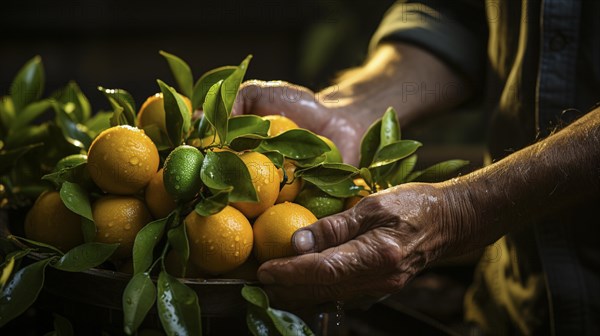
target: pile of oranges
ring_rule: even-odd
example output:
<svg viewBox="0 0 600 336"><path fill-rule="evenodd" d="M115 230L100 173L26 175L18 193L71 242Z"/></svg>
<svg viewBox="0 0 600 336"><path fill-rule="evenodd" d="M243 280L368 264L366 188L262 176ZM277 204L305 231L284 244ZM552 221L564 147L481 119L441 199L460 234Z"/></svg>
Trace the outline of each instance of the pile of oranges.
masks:
<svg viewBox="0 0 600 336"><path fill-rule="evenodd" d="M199 164L203 156L196 146L182 145L172 150L166 159L162 160L156 145L141 128L153 124L166 133L165 116L162 94L157 94L148 98L138 112L136 126L114 126L103 131L94 139L87 153L87 171L91 179L101 192L90 196L93 217L96 228L95 242L120 243L111 260L123 270L131 267L132 249L137 233L151 221L169 216L177 207L199 194ZM214 148L210 151L230 151L239 157L248 170L258 198L258 202L231 202L219 212L208 216L202 216L192 209L182 214L189 244L189 263L184 274L173 274L178 276L195 277L219 276L229 278L255 278L257 265L271 259L292 256L291 236L294 232L317 221L314 211L294 202L305 188L300 177L294 177L296 166L292 160L285 159L282 169L276 167L268 157L256 151L235 152L228 147ZM47 191L40 196L28 214L25 227L28 238L50 244L64 251L83 243L80 218L64 206L57 191ZM299 127L291 120L282 116L267 116L263 118L270 121L269 137ZM181 273L181 259L172 249L165 257L166 268L175 273ZM339 157L339 153L331 141L325 138L332 150L330 154ZM189 100L183 96L185 102L189 105Z"/></svg>

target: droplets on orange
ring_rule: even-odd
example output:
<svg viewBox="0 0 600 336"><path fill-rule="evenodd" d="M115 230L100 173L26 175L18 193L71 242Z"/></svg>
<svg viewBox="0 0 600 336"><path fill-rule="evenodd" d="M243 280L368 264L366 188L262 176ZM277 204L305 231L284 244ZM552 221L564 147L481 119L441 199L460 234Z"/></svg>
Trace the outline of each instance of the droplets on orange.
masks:
<svg viewBox="0 0 600 336"><path fill-rule="evenodd" d="M126 195L133 194L144 188L155 174L159 165L159 155L156 146L143 130L130 126L122 125L112 127L101 132L94 140L89 148L87 168L93 181L103 190L108 193Z"/></svg>

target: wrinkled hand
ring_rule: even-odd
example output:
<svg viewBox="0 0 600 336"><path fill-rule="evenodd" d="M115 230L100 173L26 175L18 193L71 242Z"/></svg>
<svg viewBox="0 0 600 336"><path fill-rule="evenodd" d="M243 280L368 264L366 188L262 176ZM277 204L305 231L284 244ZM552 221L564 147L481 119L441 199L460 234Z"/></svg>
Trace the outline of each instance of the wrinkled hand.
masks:
<svg viewBox="0 0 600 336"><path fill-rule="evenodd" d="M292 238L292 243L299 256L274 260L264 263L258 270L259 280L269 286L265 287L275 303L292 309L308 305L355 298L378 297L395 292L427 265L453 249L461 239L456 234L468 234L468 230L457 229L459 221L450 209L460 209L460 205L450 201L446 191L437 184L421 184L414 183L398 186L366 197L350 210L320 220L308 227L297 231Z"/></svg>
<svg viewBox="0 0 600 336"><path fill-rule="evenodd" d="M238 94L232 113L236 115L243 114L253 114L262 116L269 115L283 115L295 121L300 127L305 128L330 139L336 144L346 162L354 165L358 165L358 155L360 143L365 126L356 120L348 108L337 103L335 94L326 92L317 94L303 87L280 81L267 82L255 80L251 80L243 83Z"/></svg>

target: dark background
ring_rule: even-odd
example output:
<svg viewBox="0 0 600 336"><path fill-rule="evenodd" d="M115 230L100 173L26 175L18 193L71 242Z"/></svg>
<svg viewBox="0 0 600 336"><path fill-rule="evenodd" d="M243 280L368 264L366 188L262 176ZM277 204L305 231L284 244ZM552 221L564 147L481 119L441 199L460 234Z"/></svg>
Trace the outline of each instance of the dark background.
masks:
<svg viewBox="0 0 600 336"><path fill-rule="evenodd" d="M174 0L157 3L132 1L43 1L3 0L0 6L0 96L8 93L12 78L26 61L36 55L41 55L46 73L46 96L72 80L76 81L91 102L94 111L109 109L109 104L95 87L122 88L131 93L139 106L147 97L159 91L155 80L159 78L174 85L167 63L157 51L164 50L180 57L189 63L196 79L205 71L222 65L237 64L248 54L254 55L246 78L289 81L317 90L329 84L339 71L362 63L366 57L368 43L384 13L393 1L347 1L337 0L281 1L231 0L186 2ZM419 164L424 166L448 159L458 158L471 160L471 169L481 166L484 130L480 110L464 107L453 113L403 128L403 137L421 141L425 145L419 151ZM470 277L471 263L455 268L440 268L426 272L395 298L405 309L425 313L448 325L460 320L462 294ZM378 306L366 312L349 312L347 323L356 335L368 334L395 335L398 329L429 334L410 314L399 314L397 305L392 311L384 306ZM35 335L36 331L24 332L21 327L41 324L37 330L51 330L51 316L32 310L11 325L22 334Z"/></svg>

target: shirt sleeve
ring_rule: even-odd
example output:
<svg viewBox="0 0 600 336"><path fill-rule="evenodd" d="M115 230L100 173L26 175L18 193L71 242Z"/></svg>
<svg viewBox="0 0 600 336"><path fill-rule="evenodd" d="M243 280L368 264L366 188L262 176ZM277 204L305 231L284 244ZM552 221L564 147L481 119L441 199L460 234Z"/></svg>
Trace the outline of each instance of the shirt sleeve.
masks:
<svg viewBox="0 0 600 336"><path fill-rule="evenodd" d="M371 53L380 43L391 41L401 41L417 45L433 53L463 76L476 87L483 83L486 54L486 48L488 31L486 21L484 3L479 1L452 1L442 0L440 1L398 1L389 9L371 40L369 48Z"/></svg>

